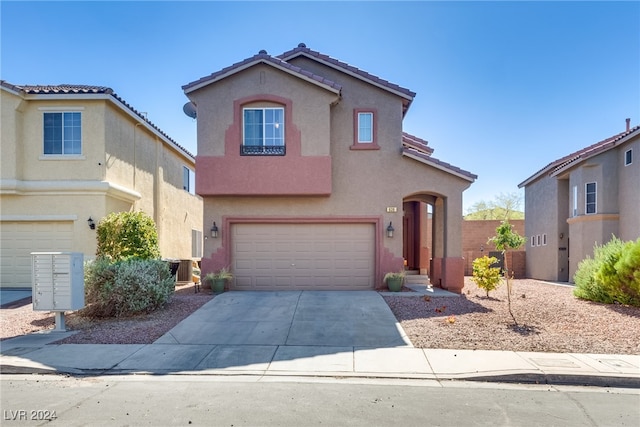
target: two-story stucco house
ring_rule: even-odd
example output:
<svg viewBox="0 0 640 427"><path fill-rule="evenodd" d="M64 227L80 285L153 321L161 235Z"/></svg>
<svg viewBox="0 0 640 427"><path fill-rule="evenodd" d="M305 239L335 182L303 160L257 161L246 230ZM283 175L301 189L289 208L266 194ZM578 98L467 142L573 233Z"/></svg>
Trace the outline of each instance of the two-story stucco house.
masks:
<svg viewBox="0 0 640 427"><path fill-rule="evenodd" d="M592 256L595 243L600 245L609 241L613 234L623 240L637 240L640 236L640 162L637 156L640 152L640 126L630 128L628 118L626 130L620 133L552 162L521 183L519 187L525 189L525 230L529 239L526 254L526 277L556 281L572 281L579 262L588 256Z"/></svg>
<svg viewBox="0 0 640 427"><path fill-rule="evenodd" d="M31 287L31 251L71 251L84 253L86 259L94 257L96 249L96 224L112 211L143 211L155 219L162 257L188 259L200 256L202 233L202 199L195 194L195 158L107 87L63 85L55 86L19 86L2 81L0 85L1 119L0 219L1 271L0 286L5 287Z"/></svg>
<svg viewBox="0 0 640 427"><path fill-rule="evenodd" d="M196 192L203 197L205 229L212 228L206 237L202 262L203 274L227 266L235 273L232 290L322 289L356 290L382 287L384 273L406 268L429 274L432 282L445 288L460 291L464 280L461 242L462 194L477 176L434 158L426 141L403 132L402 123L416 93L301 45L276 57L263 52L182 86L197 117L198 156ZM427 209L433 213L433 233L429 233Z"/></svg>

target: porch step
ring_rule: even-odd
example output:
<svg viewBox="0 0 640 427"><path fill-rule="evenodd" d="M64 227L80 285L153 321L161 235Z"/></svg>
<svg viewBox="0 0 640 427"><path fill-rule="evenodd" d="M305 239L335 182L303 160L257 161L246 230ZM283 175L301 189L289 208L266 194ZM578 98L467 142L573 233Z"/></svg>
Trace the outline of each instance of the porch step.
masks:
<svg viewBox="0 0 640 427"><path fill-rule="evenodd" d="M405 284L408 285L425 285L430 286L429 277L428 275L424 275L407 273L405 276Z"/></svg>

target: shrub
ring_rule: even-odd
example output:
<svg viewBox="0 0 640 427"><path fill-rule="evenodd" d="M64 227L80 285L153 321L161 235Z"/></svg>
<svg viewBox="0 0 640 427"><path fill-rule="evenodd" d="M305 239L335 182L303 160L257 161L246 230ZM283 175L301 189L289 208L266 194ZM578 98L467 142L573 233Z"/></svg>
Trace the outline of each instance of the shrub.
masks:
<svg viewBox="0 0 640 427"><path fill-rule="evenodd" d="M580 298L603 303L619 303L640 306L640 239L635 242L625 242L614 236L607 244L594 246L594 259L588 258L580 262L574 277L575 284L574 295Z"/></svg>
<svg viewBox="0 0 640 427"><path fill-rule="evenodd" d="M150 312L162 307L170 298L173 294L175 287L174 279L171 275L168 264L159 260L148 260L132 259L111 263L102 257L88 264L85 270L85 279L87 307L83 311L83 315L99 317L118 317Z"/></svg>
<svg viewBox="0 0 640 427"><path fill-rule="evenodd" d="M130 258L155 259L160 257L157 231L153 219L143 212L115 212L110 214L99 223L97 229L97 256L107 258L113 261L125 260Z"/></svg>
<svg viewBox="0 0 640 427"><path fill-rule="evenodd" d="M599 265L597 261L589 257L587 257L579 263L574 278L575 287L573 291L575 297L587 300L605 303L613 303L613 300L596 281L596 274Z"/></svg>
<svg viewBox="0 0 640 427"><path fill-rule="evenodd" d="M499 267L491 267L499 261L496 257L489 257L485 255L483 257L474 259L473 264L472 280L476 283L478 287L485 290L488 298L489 292L496 289L501 283L501 272Z"/></svg>

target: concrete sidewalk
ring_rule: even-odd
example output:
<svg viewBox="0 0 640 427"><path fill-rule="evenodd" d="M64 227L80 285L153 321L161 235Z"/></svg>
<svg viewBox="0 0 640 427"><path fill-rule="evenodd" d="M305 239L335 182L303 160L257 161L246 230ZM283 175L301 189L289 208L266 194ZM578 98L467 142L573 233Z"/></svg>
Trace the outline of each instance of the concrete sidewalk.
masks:
<svg viewBox="0 0 640 427"><path fill-rule="evenodd" d="M538 353L503 351L434 349L415 349L379 293L370 291L350 292L289 291L264 293L230 292L219 295L181 322L152 344L115 345L111 344L54 344L75 332L50 331L18 337L0 342L0 367L2 373L65 373L82 375L137 374L228 375L340 377L397 378L439 380L468 380L629 387L640 388L640 355L601 355ZM443 290L422 289L435 297ZM415 296L412 292L393 294Z"/></svg>
<svg viewBox="0 0 640 427"><path fill-rule="evenodd" d="M227 375L342 377L397 378L439 380L468 380L502 382L565 384L640 388L640 355L603 355L540 353L503 351L432 349L421 349L410 347L337 347L315 346L184 344L113 345L109 344L47 344L72 334L72 332L35 333L1 342L0 366L2 374L19 373L65 373L83 375L138 374Z"/></svg>

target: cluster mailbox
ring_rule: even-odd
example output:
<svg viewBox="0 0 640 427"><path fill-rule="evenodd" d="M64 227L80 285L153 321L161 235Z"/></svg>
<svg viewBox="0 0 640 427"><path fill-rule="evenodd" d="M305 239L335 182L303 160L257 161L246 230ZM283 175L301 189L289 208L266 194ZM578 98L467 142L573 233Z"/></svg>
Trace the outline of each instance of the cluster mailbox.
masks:
<svg viewBox="0 0 640 427"><path fill-rule="evenodd" d="M33 310L40 311L56 311L56 330L65 330L64 323L64 312L76 310L83 308L85 304L84 297L84 279L83 254L71 252L32 252L32 290Z"/></svg>

